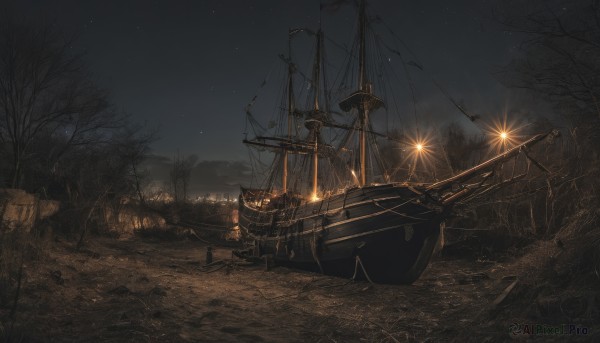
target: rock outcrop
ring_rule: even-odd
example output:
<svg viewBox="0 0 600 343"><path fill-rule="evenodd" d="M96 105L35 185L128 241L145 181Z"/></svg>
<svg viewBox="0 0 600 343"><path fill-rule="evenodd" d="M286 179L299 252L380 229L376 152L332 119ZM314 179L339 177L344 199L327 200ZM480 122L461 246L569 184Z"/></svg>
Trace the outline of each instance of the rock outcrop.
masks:
<svg viewBox="0 0 600 343"><path fill-rule="evenodd" d="M58 212L60 208L60 202L53 200L40 200L37 196L28 193L20 189L0 189L0 230L9 230L20 229L28 232L38 221L51 216Z"/></svg>

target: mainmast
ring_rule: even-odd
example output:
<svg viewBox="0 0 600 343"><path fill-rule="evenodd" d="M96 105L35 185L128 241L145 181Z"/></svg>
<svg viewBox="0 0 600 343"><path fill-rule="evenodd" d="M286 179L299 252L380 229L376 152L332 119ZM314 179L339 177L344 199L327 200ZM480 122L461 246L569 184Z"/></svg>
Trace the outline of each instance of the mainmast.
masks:
<svg viewBox="0 0 600 343"><path fill-rule="evenodd" d="M365 59L366 61L366 48L365 33L366 29L365 8L365 0L361 0L360 4L359 13L359 83L358 81L359 90L365 90L367 81L366 76Z"/></svg>
<svg viewBox="0 0 600 343"><path fill-rule="evenodd" d="M371 83L367 80L366 71L366 10L365 0L361 0L359 8L359 30L358 34L359 42L359 62L358 85L358 90L345 99L339 104L341 109L346 112L351 111L355 107L358 111L359 150L360 166L359 184L361 187L367 184L367 160L366 156L367 150L367 134L369 130L369 113L384 105L383 101L376 96L372 94L372 88Z"/></svg>
<svg viewBox="0 0 600 343"><path fill-rule="evenodd" d="M359 61L359 90L364 92L366 88L366 73L365 62L366 58L365 53L366 48L365 35L366 24L365 15L365 0L361 0L359 12L359 38L360 42ZM366 154L367 146L365 129L368 127L368 116L369 112L367 107L363 105L359 107L359 121L360 125L359 138L360 142L359 143L360 147L359 151L360 155L360 186L365 186L367 177L366 172Z"/></svg>
<svg viewBox="0 0 600 343"><path fill-rule="evenodd" d="M313 81L315 85L315 89L313 106L313 110L305 122L305 126L310 130L313 139L314 149L312 153L312 164L313 168L312 175L312 190L311 199L315 201L318 197L318 158L319 154L318 147L318 142L321 128L323 124L323 116L320 110L319 105L320 82L321 76L322 42L323 32L319 29L316 36L317 40L317 45L315 61L313 72Z"/></svg>

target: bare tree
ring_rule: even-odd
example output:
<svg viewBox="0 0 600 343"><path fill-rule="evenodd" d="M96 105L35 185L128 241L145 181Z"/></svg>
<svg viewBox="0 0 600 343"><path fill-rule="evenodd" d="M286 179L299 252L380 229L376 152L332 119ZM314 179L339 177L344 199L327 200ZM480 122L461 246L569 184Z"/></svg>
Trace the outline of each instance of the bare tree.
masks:
<svg viewBox="0 0 600 343"><path fill-rule="evenodd" d="M511 31L523 37L523 41L519 46L520 53L506 66L497 73L499 79L506 85L531 92L551 104L566 124L563 132L565 136L559 149L546 152L546 161L556 172L546 182L546 196L536 203L546 212L543 221L547 234L562 226L561 220L576 213L578 207L595 206L598 199L596 193L600 185L600 61L597 57L600 53L600 0L567 1L563 0L552 1L534 0L530 1L501 1L494 14L507 31Z"/></svg>
<svg viewBox="0 0 600 343"><path fill-rule="evenodd" d="M91 80L87 73L82 55L74 53L73 41L60 31L56 25L44 24L39 21L22 19L10 12L0 10L0 160L11 163L0 163L0 175L6 185L37 192L44 191L48 196L64 201L65 220L80 234L79 245L83 242L88 226L102 209L121 202L122 198L137 195L143 204L144 200L141 190L143 179L139 166L148 153L149 145L155 138L155 132L144 132L141 127L135 127L130 124L126 115L116 112L110 103L107 92L98 88Z"/></svg>
<svg viewBox="0 0 600 343"><path fill-rule="evenodd" d="M67 39L55 26L19 19L10 13L0 13L0 144L5 157L10 163L6 183L11 187L20 187L29 161L37 158L34 147L39 138L52 139L55 144L49 155L55 162L73 146L88 144L99 141L103 129L123 126L123 121L111 109L105 92L97 88L86 75L81 55L72 53L72 39Z"/></svg>
<svg viewBox="0 0 600 343"><path fill-rule="evenodd" d="M524 35L524 40L520 47L521 54L498 73L501 81L510 86L530 90L542 95L548 101L553 104L567 121L571 129L570 133L578 145L577 156L597 157L600 148L600 61L597 57L600 53L600 2L596 0L570 1L538 1L521 1L503 2L496 14L507 29Z"/></svg>
<svg viewBox="0 0 600 343"><path fill-rule="evenodd" d="M473 156L485 149L485 143L482 137L474 136L469 136L461 126L455 122L452 122L445 127L443 131L444 147L444 152L447 158L447 162L450 166L453 172L464 170L473 165Z"/></svg>
<svg viewBox="0 0 600 343"><path fill-rule="evenodd" d="M189 183L191 178L191 174L192 170L196 164L197 160L197 156L191 155L187 157L182 157L179 153L176 157L173 162L173 167L170 174L172 184L173 188L174 196L176 202L183 202L187 201L187 199L189 188Z"/></svg>
<svg viewBox="0 0 600 343"><path fill-rule="evenodd" d="M143 132L140 127L134 127L128 126L123 130L118 138L114 139L117 152L129 164L128 173L123 176L129 179L140 202L144 207L146 204L142 189L147 176L139 167L147 157L150 150L150 144L157 139L157 130Z"/></svg>
<svg viewBox="0 0 600 343"><path fill-rule="evenodd" d="M129 126L117 131L113 131L104 143L98 143L92 146L74 148L72 152L65 156L61 171L64 175L65 188L70 190L68 205L76 213L79 220L74 223L79 231L79 246L82 244L92 218L97 218L96 223L100 225L106 224L101 214L102 209L112 207L117 212L122 200L136 196L140 196L142 201L139 170L139 166L148 150L148 145L154 140L155 134L151 132L143 132L138 128Z"/></svg>

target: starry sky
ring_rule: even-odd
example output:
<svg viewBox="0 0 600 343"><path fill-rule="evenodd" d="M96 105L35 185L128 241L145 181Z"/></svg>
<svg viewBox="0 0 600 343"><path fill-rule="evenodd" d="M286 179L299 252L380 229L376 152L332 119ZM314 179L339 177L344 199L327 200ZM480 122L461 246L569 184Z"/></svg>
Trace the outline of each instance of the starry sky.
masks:
<svg viewBox="0 0 600 343"><path fill-rule="evenodd" d="M159 129L160 140L153 144L153 154L170 158L178 152L185 155L194 154L207 166L220 161L221 168L238 168L249 156L242 143L244 128L244 108L256 93L274 63L280 63L277 55L286 52L289 27L317 27L321 18L326 35L342 41L351 39L355 16L353 6L342 6L336 11L319 12L320 1L266 0L50 0L22 0L17 3L25 15L40 15L54 21L68 32L74 32L78 38L75 48L84 52L92 76L100 86L110 90L113 103L121 110L131 115L132 120ZM497 65L506 64L515 53L519 38L502 30L490 19L492 3L484 0L461 0L455 1L433 0L415 1L373 0L369 2L370 12L379 14L418 57L432 75L471 110L480 113L499 113L518 100L500 85L491 73ZM421 92L420 96L428 111L443 114L444 121L465 121L462 116L434 86ZM329 4L335 0L321 0Z"/></svg>

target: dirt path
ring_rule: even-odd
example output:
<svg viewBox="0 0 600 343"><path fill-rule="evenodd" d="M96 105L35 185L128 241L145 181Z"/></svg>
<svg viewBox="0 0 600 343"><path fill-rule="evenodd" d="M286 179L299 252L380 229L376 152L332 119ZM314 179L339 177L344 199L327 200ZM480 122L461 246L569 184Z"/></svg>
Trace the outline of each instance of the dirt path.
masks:
<svg viewBox="0 0 600 343"><path fill-rule="evenodd" d="M218 342L353 342L440 341L460 337L475 341L501 341L508 338L509 323L495 323L489 316L490 304L512 281L497 264L437 260L433 262L420 280L411 286L375 285L279 267L266 271L264 266L218 266L202 270L207 246L199 242L184 241L120 240L98 238L88 244L85 252L74 252L67 243L58 243L50 250L48 259L26 269L27 277L18 311L18 322L25 337L51 341L104 341L176 342L183 341ZM231 259L230 249L214 248L214 260Z"/></svg>

